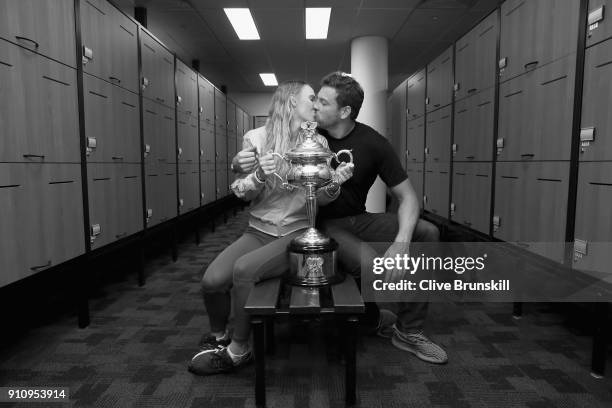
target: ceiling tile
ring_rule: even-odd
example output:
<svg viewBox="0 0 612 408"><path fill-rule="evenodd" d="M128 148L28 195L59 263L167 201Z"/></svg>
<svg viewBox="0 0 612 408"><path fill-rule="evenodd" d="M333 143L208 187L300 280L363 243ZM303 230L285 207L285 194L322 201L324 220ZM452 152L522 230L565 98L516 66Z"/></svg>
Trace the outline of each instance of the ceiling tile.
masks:
<svg viewBox="0 0 612 408"><path fill-rule="evenodd" d="M387 9L362 9L354 21L351 33L353 37L369 35L383 36L388 38L392 38L400 28L410 13L410 10L395 9L391 10Z"/></svg>

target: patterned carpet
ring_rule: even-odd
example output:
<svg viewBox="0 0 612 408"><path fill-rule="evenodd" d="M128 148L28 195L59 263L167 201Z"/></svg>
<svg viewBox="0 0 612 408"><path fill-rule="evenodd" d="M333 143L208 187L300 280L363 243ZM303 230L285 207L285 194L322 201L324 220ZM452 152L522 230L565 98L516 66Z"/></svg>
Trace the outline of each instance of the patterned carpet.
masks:
<svg viewBox="0 0 612 408"><path fill-rule="evenodd" d="M197 248L191 239L180 244L178 262L172 263L166 250L147 262L147 283L143 288L136 287L133 275L105 285L92 301L92 322L87 329L77 329L73 315L64 314L32 330L0 351L0 386L62 386L70 388L70 403L55 406L96 407L254 407L254 366L231 375L202 378L189 373L186 367L208 325L199 290L200 270L221 250L240 235L246 224L246 214L241 213L213 232L202 230L202 244ZM511 319L511 304L431 304L428 332L448 351L450 362L443 366L430 365L396 349L383 339L365 336L358 344L358 403L360 407L612 407L612 379L595 380L589 374L591 340L578 312L557 306L542 304L525 305L523 320ZM268 407L344 407L344 366L325 352L323 333L314 321L309 327L291 331L288 323L277 324L277 352L268 362ZM29 407L54 406L46 403L0 404L0 406ZM612 373L612 356L608 354L608 371Z"/></svg>

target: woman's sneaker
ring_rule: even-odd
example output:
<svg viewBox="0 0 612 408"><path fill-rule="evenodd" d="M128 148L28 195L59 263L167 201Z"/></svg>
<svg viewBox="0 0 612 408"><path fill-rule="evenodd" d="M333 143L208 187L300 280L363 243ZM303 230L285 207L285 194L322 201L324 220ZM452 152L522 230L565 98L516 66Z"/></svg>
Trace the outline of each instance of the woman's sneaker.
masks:
<svg viewBox="0 0 612 408"><path fill-rule="evenodd" d="M252 353L250 349L245 353L239 356L231 357L227 347L223 346L219 346L218 348L214 349L203 350L199 352L193 357L188 366L188 370L194 374L204 376L230 372L239 367L246 365L252 359Z"/></svg>
<svg viewBox="0 0 612 408"><path fill-rule="evenodd" d="M443 364L447 363L448 359L447 353L439 346L425 336L422 331L404 333L398 330L396 326L394 326L394 333L391 341L394 346L402 350L410 352L416 355L420 359L427 362L437 364Z"/></svg>
<svg viewBox="0 0 612 408"><path fill-rule="evenodd" d="M223 337L219 339L211 333L207 333L203 335L199 343L200 350L209 350L218 348L220 346L228 346L231 341L230 333L226 331Z"/></svg>

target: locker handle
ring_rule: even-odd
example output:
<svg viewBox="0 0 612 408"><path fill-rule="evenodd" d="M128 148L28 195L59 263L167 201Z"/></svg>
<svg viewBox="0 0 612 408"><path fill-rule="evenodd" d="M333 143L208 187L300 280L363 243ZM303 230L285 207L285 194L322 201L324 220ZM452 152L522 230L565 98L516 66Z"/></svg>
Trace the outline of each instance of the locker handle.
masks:
<svg viewBox="0 0 612 408"><path fill-rule="evenodd" d="M119 84L121 83L121 80L119 78L112 76L110 76L109 79L111 82L115 82Z"/></svg>
<svg viewBox="0 0 612 408"><path fill-rule="evenodd" d="M471 226L472 224L472 223L466 220L465 219L463 223L468 226Z"/></svg>
<svg viewBox="0 0 612 408"><path fill-rule="evenodd" d="M476 157L474 156L466 156L466 159L468 159L472 160Z"/></svg>
<svg viewBox="0 0 612 408"><path fill-rule="evenodd" d="M37 266L30 267L30 270L35 271L51 266L52 262L50 259L46 264Z"/></svg>
<svg viewBox="0 0 612 408"><path fill-rule="evenodd" d="M156 96L156 100L163 103L165 102L165 99L157 97Z"/></svg>
<svg viewBox="0 0 612 408"><path fill-rule="evenodd" d="M469 94L473 93L477 91L477 88L472 88L468 90L467 93Z"/></svg>
<svg viewBox="0 0 612 408"><path fill-rule="evenodd" d="M23 157L26 158L39 158L44 161L45 155L26 154L24 154Z"/></svg>
<svg viewBox="0 0 612 408"><path fill-rule="evenodd" d="M115 238L119 238L123 237L127 235L127 232L123 232L125 233L116 234L115 237Z"/></svg>
<svg viewBox="0 0 612 408"><path fill-rule="evenodd" d="M15 36L15 38L19 41L26 41L31 43L34 44L34 48L37 49L39 48L39 43L33 40L26 37L20 36Z"/></svg>
<svg viewBox="0 0 612 408"><path fill-rule="evenodd" d="M432 106L437 107L441 106L439 105L441 104L435 104Z"/></svg>
<svg viewBox="0 0 612 408"><path fill-rule="evenodd" d="M524 65L525 70L528 70L530 68L535 68L535 66L540 62L538 61L531 61L533 62L529 62Z"/></svg>
<svg viewBox="0 0 612 408"><path fill-rule="evenodd" d="M114 156L113 155L112 160L119 160L123 161L124 159L124 157L122 156Z"/></svg>
<svg viewBox="0 0 612 408"><path fill-rule="evenodd" d="M536 155L534 154L529 153L525 154L521 154L522 159L523 157L526 158L532 158Z"/></svg>

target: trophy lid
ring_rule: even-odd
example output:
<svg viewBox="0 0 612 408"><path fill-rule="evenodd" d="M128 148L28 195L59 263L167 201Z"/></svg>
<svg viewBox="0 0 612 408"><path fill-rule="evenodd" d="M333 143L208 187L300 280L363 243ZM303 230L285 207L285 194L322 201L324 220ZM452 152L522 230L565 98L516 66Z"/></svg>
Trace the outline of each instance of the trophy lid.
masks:
<svg viewBox="0 0 612 408"><path fill-rule="evenodd" d="M287 152L286 155L290 160L299 159L321 159L321 161L327 160L333 153L332 151L317 141L314 137L316 133L317 122L307 121L302 123L301 128L305 138L302 142L292 149Z"/></svg>

